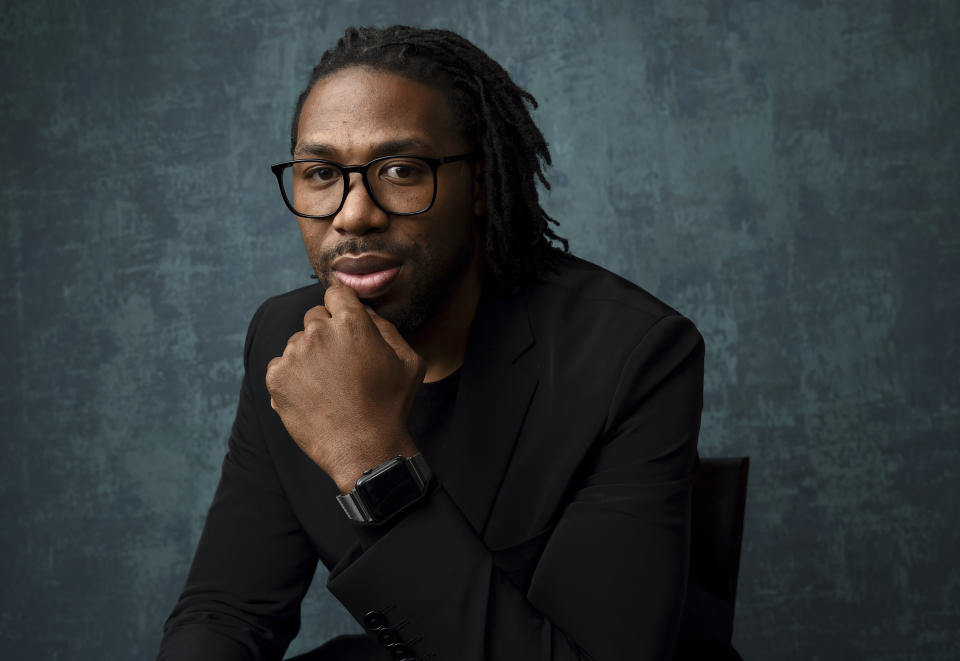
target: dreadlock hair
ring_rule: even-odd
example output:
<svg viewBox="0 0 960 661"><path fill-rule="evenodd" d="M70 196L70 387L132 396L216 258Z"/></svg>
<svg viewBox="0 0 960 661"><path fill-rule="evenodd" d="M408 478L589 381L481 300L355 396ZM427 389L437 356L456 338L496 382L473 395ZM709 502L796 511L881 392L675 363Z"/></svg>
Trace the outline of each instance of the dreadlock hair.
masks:
<svg viewBox="0 0 960 661"><path fill-rule="evenodd" d="M348 28L336 47L325 52L297 101L291 127L291 153L296 149L299 120L304 103L317 81L346 67L361 66L399 75L433 87L445 94L460 131L484 159L483 180L487 203L484 229L485 259L488 272L502 289L515 292L523 282L551 267L560 252L552 243L559 242L565 251L569 250L568 241L556 234L550 226L558 224L539 204L536 179L550 189L542 167L551 163L547 143L532 118L526 104L536 108L537 104L532 95L515 84L500 65L468 40L451 31L400 26L384 28Z"/></svg>

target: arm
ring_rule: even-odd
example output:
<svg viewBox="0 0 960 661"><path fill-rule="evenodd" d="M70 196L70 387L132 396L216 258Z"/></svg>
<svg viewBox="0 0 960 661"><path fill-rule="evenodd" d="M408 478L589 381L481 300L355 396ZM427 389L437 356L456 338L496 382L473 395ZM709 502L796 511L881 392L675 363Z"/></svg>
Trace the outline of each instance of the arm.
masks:
<svg viewBox="0 0 960 661"><path fill-rule="evenodd" d="M689 498L696 461L696 445L702 401L703 341L690 321L675 315L659 321L633 349L624 363L602 432L579 482L575 484L525 588L514 585L497 566L497 555L489 550L441 487L401 519L375 543L341 562L330 575L328 587L362 625L369 611L378 611L420 658L470 660L664 659L672 653L686 579L689 531Z"/></svg>
<svg viewBox="0 0 960 661"><path fill-rule="evenodd" d="M298 630L300 601L308 587L316 565L316 555L289 506L261 436L251 381L250 352L265 305L255 314L247 336L244 355L245 372L238 409L221 475L184 590L167 622L158 658L162 661L221 661L247 659L279 659Z"/></svg>

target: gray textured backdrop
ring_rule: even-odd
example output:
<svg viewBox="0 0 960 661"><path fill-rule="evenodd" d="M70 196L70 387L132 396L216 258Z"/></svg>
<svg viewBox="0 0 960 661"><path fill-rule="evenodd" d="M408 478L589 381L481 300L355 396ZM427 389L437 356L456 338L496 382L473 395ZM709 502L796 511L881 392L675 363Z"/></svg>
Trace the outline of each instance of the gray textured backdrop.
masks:
<svg viewBox="0 0 960 661"><path fill-rule="evenodd" d="M702 452L707 455L749 454L753 459L735 640L747 659L960 659L958 341L960 22L957 1L581 2L348 2L89 2L4 2L0 18L3 53L0 359L3 457L0 466L0 657L6 660L150 658L183 579L216 481L235 404L245 324L262 298L306 283L309 269L295 224L283 207L266 165L285 156L291 106L311 66L348 24L407 22L459 30L493 55L542 102L537 117L554 150L553 189L544 202L577 252L638 282L692 317L706 337L708 353ZM322 575L307 601L298 649L356 626L322 589Z"/></svg>

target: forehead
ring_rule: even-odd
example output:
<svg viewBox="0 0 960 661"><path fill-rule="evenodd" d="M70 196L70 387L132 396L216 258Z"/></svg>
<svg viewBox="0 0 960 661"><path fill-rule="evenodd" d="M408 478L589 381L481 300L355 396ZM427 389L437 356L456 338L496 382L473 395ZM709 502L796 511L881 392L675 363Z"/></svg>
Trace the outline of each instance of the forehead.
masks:
<svg viewBox="0 0 960 661"><path fill-rule="evenodd" d="M350 67L324 77L315 84L303 106L299 120L297 151L323 151L314 148L320 146L338 156L359 159L383 155L378 152L383 145L409 142L422 147L411 151L438 152L429 155L442 156L441 151L463 149L465 144L457 129L450 107L443 93L431 86L395 74L362 67Z"/></svg>

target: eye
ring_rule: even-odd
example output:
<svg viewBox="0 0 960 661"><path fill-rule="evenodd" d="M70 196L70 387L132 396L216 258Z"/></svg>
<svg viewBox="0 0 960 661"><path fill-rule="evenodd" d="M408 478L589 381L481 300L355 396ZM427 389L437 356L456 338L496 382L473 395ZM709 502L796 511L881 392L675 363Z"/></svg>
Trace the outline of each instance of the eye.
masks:
<svg viewBox="0 0 960 661"><path fill-rule="evenodd" d="M427 180L432 175L429 166L425 163L415 159L401 159L386 161L379 169L377 175L379 179L393 184L402 185L420 184Z"/></svg>
<svg viewBox="0 0 960 661"><path fill-rule="evenodd" d="M409 166L402 164L396 164L388 167L383 171L382 175L388 178L399 179L407 179L412 175L412 171Z"/></svg>
<svg viewBox="0 0 960 661"><path fill-rule="evenodd" d="M304 171L302 176L308 182L316 184L324 184L332 182L336 180L340 177L340 173L338 169L323 164L319 164Z"/></svg>

